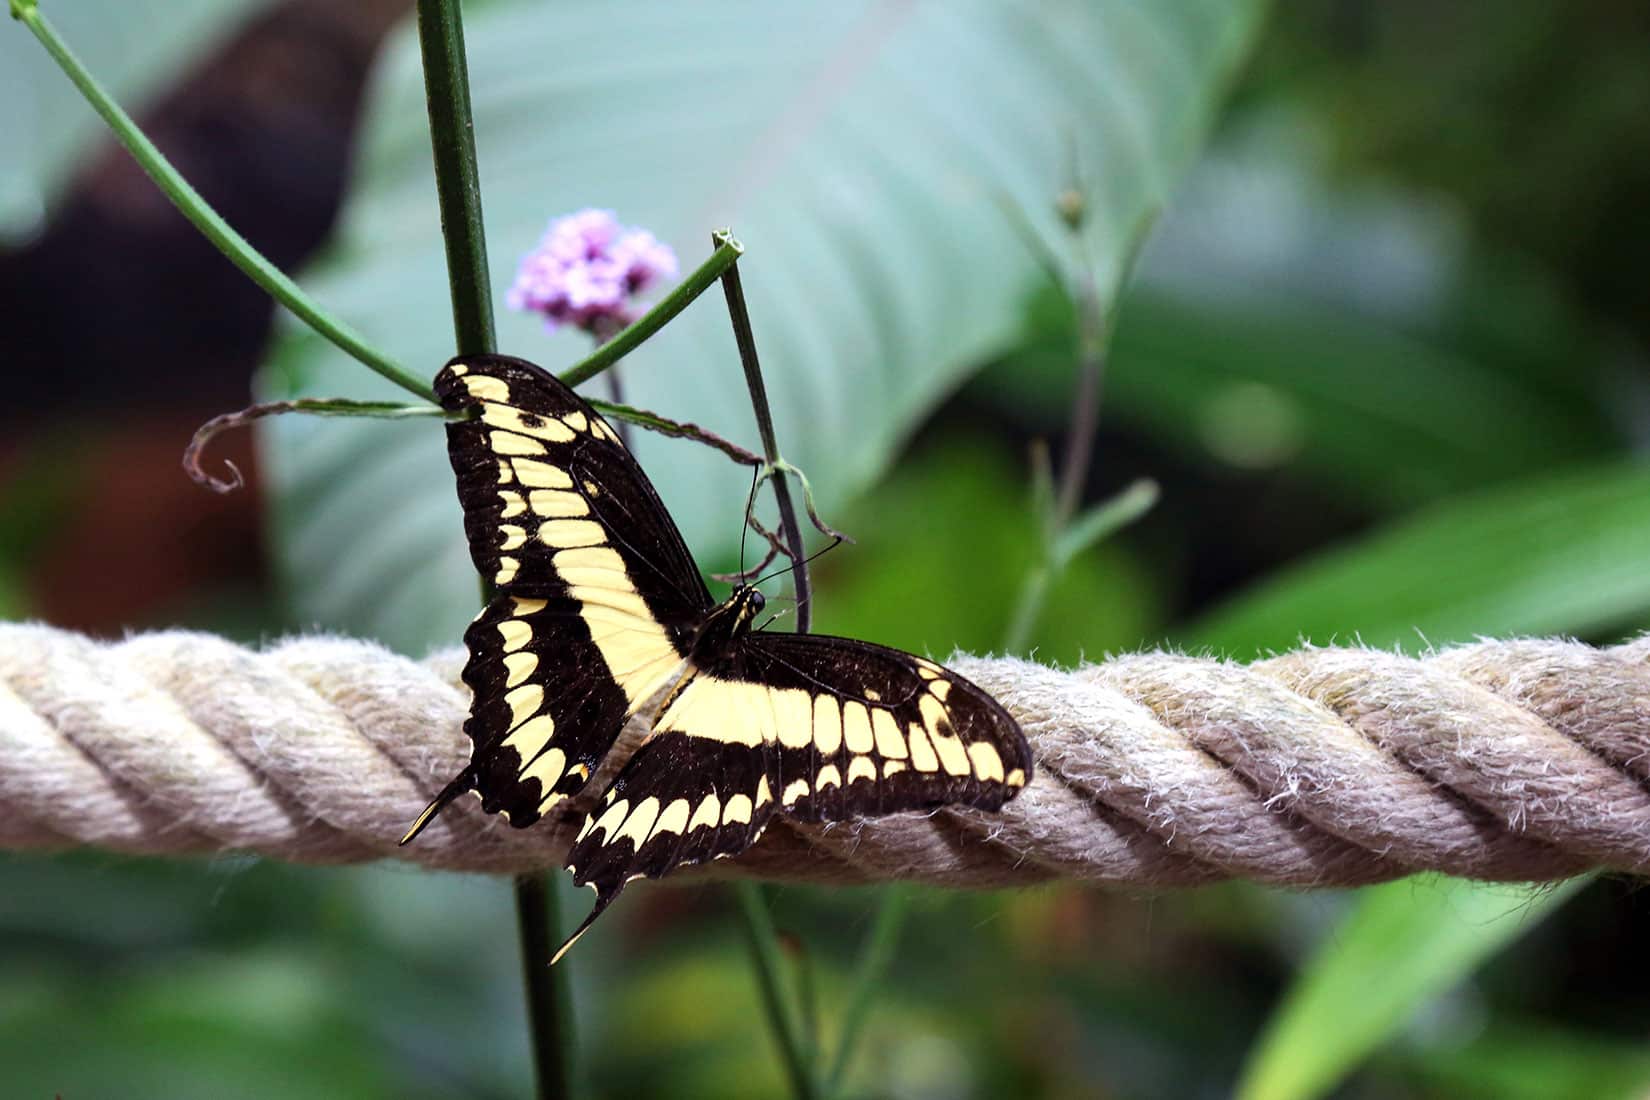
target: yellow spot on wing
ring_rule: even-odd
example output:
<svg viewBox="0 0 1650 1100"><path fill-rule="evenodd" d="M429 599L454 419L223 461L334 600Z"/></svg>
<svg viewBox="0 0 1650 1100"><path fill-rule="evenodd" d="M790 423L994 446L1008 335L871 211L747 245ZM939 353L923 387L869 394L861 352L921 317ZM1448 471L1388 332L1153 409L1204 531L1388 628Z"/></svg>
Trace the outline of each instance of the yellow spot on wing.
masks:
<svg viewBox="0 0 1650 1100"><path fill-rule="evenodd" d="M555 548L574 548L599 546L605 543L605 531L601 524L591 520L573 519L551 519L538 528L538 537L541 542Z"/></svg>
<svg viewBox="0 0 1650 1100"><path fill-rule="evenodd" d="M604 834L604 843L612 840L612 830L620 824L626 816L629 806L628 800L620 800L610 805L594 823L594 829L600 829Z"/></svg>
<svg viewBox="0 0 1650 1100"><path fill-rule="evenodd" d="M835 765L828 764L821 767L818 771L815 778L815 789L819 790L829 786L841 786L841 774Z"/></svg>
<svg viewBox="0 0 1650 1100"><path fill-rule="evenodd" d="M782 803L787 806L794 805L798 800L810 793L809 783L804 779L797 779L786 786L782 799Z"/></svg>
<svg viewBox="0 0 1650 1100"><path fill-rule="evenodd" d="M936 679L930 685L930 690L937 699L942 703L946 700L952 685L949 680L941 679Z"/></svg>
<svg viewBox="0 0 1650 1100"><path fill-rule="evenodd" d="M890 711L879 706L872 713L872 718L876 749L885 758L903 759L909 755L906 744Z"/></svg>
<svg viewBox="0 0 1650 1100"><path fill-rule="evenodd" d="M511 396L509 386L503 379L485 375L464 379L463 386L471 396L485 402L507 403ZM467 368L455 368L456 374Z"/></svg>
<svg viewBox="0 0 1650 1100"><path fill-rule="evenodd" d="M850 752L861 753L870 751L874 743L868 710L863 703L851 700L843 704L843 726L845 742Z"/></svg>
<svg viewBox="0 0 1650 1100"><path fill-rule="evenodd" d="M538 779L541 791L548 792L561 778L565 770L566 756L562 749L550 748L536 758L522 773L522 779Z"/></svg>
<svg viewBox="0 0 1650 1100"><path fill-rule="evenodd" d="M759 781L755 801L755 807L759 808L772 800L772 793L766 776L762 776Z"/></svg>
<svg viewBox="0 0 1650 1100"><path fill-rule="evenodd" d="M498 529L501 537L501 541L498 548L502 551L509 551L517 549L524 544L526 537L526 530L515 525L501 524Z"/></svg>
<svg viewBox="0 0 1650 1100"><path fill-rule="evenodd" d="M831 755L837 752L841 745L842 737L842 716L840 707L835 698L827 694L821 693L814 697L813 706L813 736L816 749L823 755Z"/></svg>
<svg viewBox="0 0 1650 1100"><path fill-rule="evenodd" d="M694 812L692 818L688 825L688 832L704 827L715 827L720 820L721 808L720 803L715 794L707 794Z"/></svg>
<svg viewBox="0 0 1650 1100"><path fill-rule="evenodd" d="M939 770L939 761L926 732L920 725L913 723L909 731L909 740L912 764L919 772L935 772Z"/></svg>
<svg viewBox="0 0 1650 1100"><path fill-rule="evenodd" d="M542 752L554 733L555 726L553 718L548 714L541 714L514 728L502 743L502 746L516 749L521 760L530 762Z"/></svg>
<svg viewBox="0 0 1650 1100"><path fill-rule="evenodd" d="M678 799L673 801L661 812L649 838L665 833L681 835L685 830L689 819L690 805L686 799Z"/></svg>
<svg viewBox="0 0 1650 1100"><path fill-rule="evenodd" d="M575 410L565 414L561 419L576 432L584 432L588 427L588 420L582 411Z"/></svg>
<svg viewBox="0 0 1650 1100"><path fill-rule="evenodd" d="M1018 767L1009 771L1004 781L1007 785L1017 787L1024 787L1026 780L1024 771Z"/></svg>
<svg viewBox="0 0 1650 1100"><path fill-rule="evenodd" d="M483 401L496 402L507 402L510 396L509 387L502 379L488 376L479 376L465 379L463 385L471 396ZM461 373L468 368L454 367L454 373Z"/></svg>
<svg viewBox="0 0 1650 1100"><path fill-rule="evenodd" d="M547 453L543 443L511 431L494 431L489 433L489 445L496 454L515 456L530 455L541 455Z"/></svg>
<svg viewBox="0 0 1650 1100"><path fill-rule="evenodd" d="M972 764L975 775L982 781L1001 781L1004 777L1002 758L992 743L982 741L973 743L967 746L967 753Z"/></svg>
<svg viewBox="0 0 1650 1100"><path fill-rule="evenodd" d="M876 780L876 767L868 756L854 756L848 767L847 780L850 785L858 779Z"/></svg>
<svg viewBox="0 0 1650 1100"><path fill-rule="evenodd" d="M499 563L499 567L495 574L494 581L495 585L501 586L507 584L515 578L518 570L519 564L516 558L508 556L502 556Z"/></svg>
<svg viewBox="0 0 1650 1100"><path fill-rule="evenodd" d="M518 457L514 462L514 471L522 486L531 489L541 488L560 489L572 488L572 480L565 470L547 463Z"/></svg>
<svg viewBox="0 0 1650 1100"><path fill-rule="evenodd" d="M610 838L608 843L615 843L622 839L629 838L637 850L645 842L657 819L661 803L657 797L650 796L640 802L628 816L619 831Z"/></svg>
<svg viewBox="0 0 1650 1100"><path fill-rule="evenodd" d="M544 695L543 686L536 684L527 684L508 692L503 699L512 710L511 728L519 725L538 711L543 701Z"/></svg>
<svg viewBox="0 0 1650 1100"><path fill-rule="evenodd" d="M960 776L969 776L971 772L968 754L960 740L953 735L946 735L937 730L931 730L930 735L942 766L949 774Z"/></svg>
<svg viewBox="0 0 1650 1100"><path fill-rule="evenodd" d="M557 443L571 441L574 437L573 431L555 417L534 416L538 423L527 424L522 410L506 404L489 404L484 407L481 418L482 422L507 431ZM517 452L522 453L544 453L542 447L539 451Z"/></svg>
<svg viewBox="0 0 1650 1100"><path fill-rule="evenodd" d="M886 778L906 770L906 764L898 760L889 760L883 762L883 776Z"/></svg>
<svg viewBox="0 0 1650 1100"><path fill-rule="evenodd" d="M795 688L772 690L770 695L774 716L776 738L782 746L794 748L805 747L813 741L812 698L807 690Z"/></svg>
<svg viewBox="0 0 1650 1100"><path fill-rule="evenodd" d="M506 655L503 660L507 673L506 688L512 688L519 684L534 671L538 664L538 658L530 652L513 652Z"/></svg>
<svg viewBox="0 0 1650 1100"><path fill-rule="evenodd" d="M751 798L744 794L735 794L728 799L724 807L721 821L723 825L736 822L748 824L751 820L753 806Z"/></svg>
<svg viewBox="0 0 1650 1100"><path fill-rule="evenodd" d="M526 505L520 493L502 489L498 494L503 504L500 515L500 519L508 519L520 514L525 511ZM509 469L506 464L503 469Z"/></svg>
<svg viewBox="0 0 1650 1100"><path fill-rule="evenodd" d="M532 628L525 622L519 619L509 619L498 623L498 629L503 639L503 648L507 654L525 646L532 637Z"/></svg>
<svg viewBox="0 0 1650 1100"><path fill-rule="evenodd" d="M563 490L542 489L532 491L529 495L528 504L536 515L547 518L566 517L575 517L588 514L589 508L583 496L578 493Z"/></svg>

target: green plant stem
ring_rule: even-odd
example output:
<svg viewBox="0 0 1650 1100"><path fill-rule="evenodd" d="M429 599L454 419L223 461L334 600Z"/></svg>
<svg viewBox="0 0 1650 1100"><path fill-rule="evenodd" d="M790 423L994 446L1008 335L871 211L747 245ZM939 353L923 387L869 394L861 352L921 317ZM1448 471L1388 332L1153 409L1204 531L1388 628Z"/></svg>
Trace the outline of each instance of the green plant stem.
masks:
<svg viewBox="0 0 1650 1100"><path fill-rule="evenodd" d="M11 0L12 15L25 24L139 164L177 209L222 253L256 283L312 329L364 365L407 391L434 403L431 386L366 341L358 332L326 311L239 234L194 189L88 71L32 0Z"/></svg>
<svg viewBox="0 0 1650 1100"><path fill-rule="evenodd" d="M456 0L418 0L417 17L442 232L445 247L457 353L462 355L492 353L496 346L460 3ZM538 1096L543 1100L570 1096L576 1058L570 1004L569 967L550 967L551 953L560 923L555 891L547 873L518 875L513 879L528 1020ZM481 578L483 604L494 598L493 584Z"/></svg>
<svg viewBox="0 0 1650 1100"><path fill-rule="evenodd" d="M782 952L763 891L757 885L741 882L735 886L770 1027L784 1059L797 1100L815 1100L819 1095L817 1051L803 1036L790 1007L794 1000L786 997L782 977ZM720 274L732 324L780 515L781 527L792 561L797 604L796 632L805 634L810 627L808 570L795 508L786 480L747 309L736 265L730 262ZM731 249L735 259L744 249L725 228L712 235L717 254Z"/></svg>
<svg viewBox="0 0 1650 1100"><path fill-rule="evenodd" d="M566 982L553 980L562 967L551 967L548 962L556 943L551 931L560 925L554 884L547 873L533 873L514 876L513 883L528 1016L533 1036L532 1044L538 1097L567 1097L572 1095L572 1013L570 990Z"/></svg>
<svg viewBox="0 0 1650 1100"><path fill-rule="evenodd" d="M1073 249L1075 277L1061 282L1076 311L1078 382L1067 432L1065 457L1051 507L1043 519L1042 552L1025 579L1005 633L1004 650L1021 653L1029 643L1053 585L1065 569L1071 555L1059 553L1066 529L1076 514L1086 486L1098 425L1106 360L1115 323L1117 300L1159 211L1151 209L1136 223L1112 282L1102 294L1083 232L1080 203L1069 225ZM1156 500L1154 492L1146 506Z"/></svg>
<svg viewBox="0 0 1650 1100"><path fill-rule="evenodd" d="M462 355L494 353L496 344L461 10L460 0L417 0L417 24L423 69L442 233L445 248L457 350Z"/></svg>
<svg viewBox="0 0 1650 1100"><path fill-rule="evenodd" d="M835 1096L840 1090L868 1016L872 1000L886 973L909 907L909 889L902 885L884 887L873 925L853 976L844 1012L842 1029L832 1061L825 1077L827 1095Z"/></svg>
<svg viewBox="0 0 1650 1100"><path fill-rule="evenodd" d="M740 465L759 467L765 463L762 457L710 431L690 422L679 422L650 411L595 399L586 399L590 405L605 416L671 437L690 439L716 449Z"/></svg>
<svg viewBox="0 0 1650 1100"><path fill-rule="evenodd" d="M813 1066L806 1057L798 1025L782 988L782 954L763 888L755 883L740 880L734 887L759 984L759 992L797 1100L817 1100L821 1095Z"/></svg>
<svg viewBox="0 0 1650 1100"><path fill-rule="evenodd" d="M796 605L796 633L807 633L811 625L811 592L804 545L777 440L744 295L736 265L730 264L721 276L729 311L764 452L771 474L776 502L780 513L781 531L790 550ZM728 245L741 248L727 230L718 230L712 237L719 249Z"/></svg>
<svg viewBox="0 0 1650 1100"><path fill-rule="evenodd" d="M647 313L558 376L568 386L575 387L622 359L681 312L737 262L744 249L736 240L717 240L718 247L708 259L679 283Z"/></svg>

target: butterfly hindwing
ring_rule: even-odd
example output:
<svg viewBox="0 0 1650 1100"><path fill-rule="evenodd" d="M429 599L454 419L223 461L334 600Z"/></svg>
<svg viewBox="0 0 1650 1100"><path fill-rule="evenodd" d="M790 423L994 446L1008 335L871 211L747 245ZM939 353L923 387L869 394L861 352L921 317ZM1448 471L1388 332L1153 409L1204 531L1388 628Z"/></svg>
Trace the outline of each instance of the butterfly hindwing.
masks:
<svg viewBox="0 0 1650 1100"><path fill-rule="evenodd" d="M805 821L837 821L954 804L996 810L1028 781L1033 763L1019 726L991 697L965 679L926 659L865 642L824 636L751 633L737 640L720 660L697 669L660 715L649 739L616 778L602 805L589 814L567 861L578 884L596 887L598 912L634 877L659 877L677 867L737 853L752 845L775 813Z"/></svg>
<svg viewBox="0 0 1650 1100"><path fill-rule="evenodd" d="M465 635L470 657L462 677L476 697L465 731L475 744L470 767L431 809L462 789L475 789L489 811L504 811L517 826L530 825L556 802L582 788L630 715L680 668L693 630L713 604L669 514L611 426L566 386L534 365L499 355L455 359L434 380L443 407L473 416L448 423L449 448L473 561L499 592Z"/></svg>

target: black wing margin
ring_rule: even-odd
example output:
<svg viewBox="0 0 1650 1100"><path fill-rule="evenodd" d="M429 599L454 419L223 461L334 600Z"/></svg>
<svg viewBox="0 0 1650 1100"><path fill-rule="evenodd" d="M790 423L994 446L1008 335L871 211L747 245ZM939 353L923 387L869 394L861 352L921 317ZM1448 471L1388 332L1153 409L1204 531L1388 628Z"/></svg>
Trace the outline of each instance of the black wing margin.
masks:
<svg viewBox="0 0 1650 1100"><path fill-rule="evenodd" d="M573 939L636 877L660 877L674 868L737 854L755 842L775 814L818 823L960 804L995 811L1029 782L1034 765L1020 727L996 700L968 680L929 660L861 641L814 635L756 634L745 636L719 665L696 670L658 718L653 734L614 780L601 806L588 816L567 860L577 883L595 888L597 905Z"/></svg>
<svg viewBox="0 0 1650 1100"><path fill-rule="evenodd" d="M474 415L447 425L448 443L472 558L499 593L464 635L470 657L462 676L475 695L465 731L474 744L471 763L424 812L402 842L409 840L454 796L476 790L488 812L504 812L512 824L523 828L583 787L631 714L680 668L693 629L711 607L710 597L680 534L650 484L609 424L559 380L531 363L500 355L455 358L436 376L435 391L445 409Z"/></svg>

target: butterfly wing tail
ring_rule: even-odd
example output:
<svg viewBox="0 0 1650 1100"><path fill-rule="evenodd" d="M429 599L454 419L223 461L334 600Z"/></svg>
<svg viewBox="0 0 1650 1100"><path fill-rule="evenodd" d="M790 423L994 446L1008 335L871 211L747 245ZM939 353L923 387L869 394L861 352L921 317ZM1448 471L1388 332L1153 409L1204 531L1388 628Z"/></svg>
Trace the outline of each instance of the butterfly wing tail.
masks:
<svg viewBox="0 0 1650 1100"><path fill-rule="evenodd" d="M472 769L467 768L451 781L420 814L400 841L397 846L405 846L417 837L439 814L443 809L455 799L475 787L475 779Z"/></svg>
<svg viewBox="0 0 1650 1100"><path fill-rule="evenodd" d="M591 911L575 930L556 951L550 961L550 965L555 965L585 933L622 890L622 884L617 888L604 892L602 888L594 883L590 883L591 888L596 891L597 896L596 901Z"/></svg>

